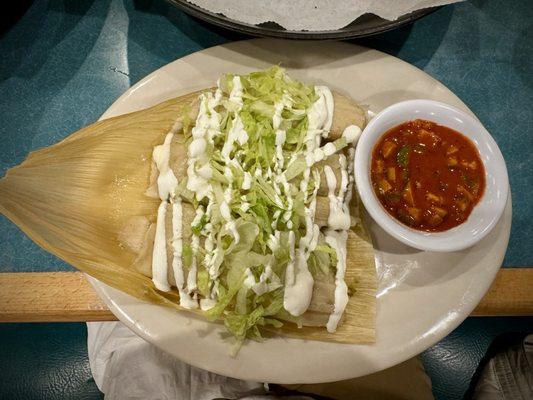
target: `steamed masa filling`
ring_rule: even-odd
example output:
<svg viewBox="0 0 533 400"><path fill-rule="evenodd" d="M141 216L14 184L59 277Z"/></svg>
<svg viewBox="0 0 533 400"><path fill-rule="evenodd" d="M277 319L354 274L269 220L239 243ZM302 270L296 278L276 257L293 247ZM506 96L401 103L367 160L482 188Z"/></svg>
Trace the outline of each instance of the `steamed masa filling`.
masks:
<svg viewBox="0 0 533 400"><path fill-rule="evenodd" d="M354 125L347 126L339 137L330 137L335 102L330 91L326 86L312 86L290 79L280 67L241 76L227 75L219 79L216 91L200 94L197 120L177 125L166 135L164 142L154 148L153 159L159 172L157 186L161 204L158 210L152 261L153 284L161 291L169 291L168 270L172 268L182 307L188 309L200 308L212 319L223 317L226 327L238 339L261 339L261 327L280 328L286 320L300 325L312 302L314 292L326 281L334 284L333 305L326 324L328 332L335 332L348 301L348 289L345 281L347 231L353 223L348 207L352 194L353 145L360 135L360 128ZM179 131L185 135L187 148L187 175L176 177L170 166L170 147L173 136ZM190 242L183 239L184 210L194 209ZM165 222L169 210L172 214L171 230ZM171 258L168 253L167 237L171 238Z"/></svg>

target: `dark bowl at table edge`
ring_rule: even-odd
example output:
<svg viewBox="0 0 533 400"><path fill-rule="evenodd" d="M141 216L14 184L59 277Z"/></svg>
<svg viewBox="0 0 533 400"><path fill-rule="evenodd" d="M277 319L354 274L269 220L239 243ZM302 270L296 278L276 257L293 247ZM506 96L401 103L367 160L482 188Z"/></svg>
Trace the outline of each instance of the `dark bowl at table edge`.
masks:
<svg viewBox="0 0 533 400"><path fill-rule="evenodd" d="M393 21L386 20L372 14L366 14L360 17L342 29L327 31L291 31L287 30L275 23L271 22L264 23L257 25L248 24L228 18L221 14L213 13L185 0L166 0L171 4L177 7L188 14L217 26L234 31L254 36L269 37L288 39L313 40L344 40L369 36L392 30L411 23L439 9L441 7L435 7L418 10L400 17Z"/></svg>

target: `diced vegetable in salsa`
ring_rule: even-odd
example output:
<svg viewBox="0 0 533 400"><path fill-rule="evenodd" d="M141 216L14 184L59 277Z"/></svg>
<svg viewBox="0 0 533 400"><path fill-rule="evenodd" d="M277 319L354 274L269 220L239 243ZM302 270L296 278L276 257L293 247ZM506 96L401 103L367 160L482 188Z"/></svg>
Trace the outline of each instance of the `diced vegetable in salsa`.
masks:
<svg viewBox="0 0 533 400"><path fill-rule="evenodd" d="M468 217L483 194L485 183L485 172L477 149L470 140L458 132L430 121L414 120L400 125L386 132L376 145L372 153L371 176L374 190L381 203L389 213L403 223L415 229L426 231L442 231L450 229L464 222Z"/></svg>
<svg viewBox="0 0 533 400"><path fill-rule="evenodd" d="M403 168L407 168L408 159L409 151L409 146L403 145L398 152L397 157L397 162L399 166Z"/></svg>
<svg viewBox="0 0 533 400"><path fill-rule="evenodd" d="M394 182L396 181L396 169L392 167L388 167L390 168L387 168L387 177L389 181Z"/></svg>
<svg viewBox="0 0 533 400"><path fill-rule="evenodd" d="M381 153L384 159L385 158L386 159L393 155L395 150L397 146L394 142L386 141L385 141L381 147Z"/></svg>

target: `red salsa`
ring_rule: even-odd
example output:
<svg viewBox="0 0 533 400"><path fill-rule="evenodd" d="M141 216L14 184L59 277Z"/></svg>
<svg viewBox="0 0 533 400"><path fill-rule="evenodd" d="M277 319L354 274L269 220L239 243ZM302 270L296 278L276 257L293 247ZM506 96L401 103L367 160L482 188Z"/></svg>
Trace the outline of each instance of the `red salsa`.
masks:
<svg viewBox="0 0 533 400"><path fill-rule="evenodd" d="M473 143L459 132L426 120L413 120L395 127L386 132L372 150L371 177L373 188L381 203L392 216L412 228L424 231L446 231L464 222L482 196L485 185L485 174L483 165L478 152Z"/></svg>

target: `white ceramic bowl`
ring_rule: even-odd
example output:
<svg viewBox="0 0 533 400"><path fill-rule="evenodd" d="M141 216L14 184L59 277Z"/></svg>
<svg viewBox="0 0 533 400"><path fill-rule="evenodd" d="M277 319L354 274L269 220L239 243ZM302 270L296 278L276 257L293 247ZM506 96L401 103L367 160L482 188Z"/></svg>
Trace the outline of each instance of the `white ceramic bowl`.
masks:
<svg viewBox="0 0 533 400"><path fill-rule="evenodd" d="M470 247L486 236L495 225L504 211L508 195L509 186L506 166L502 155L494 139L477 119L456 108L446 104L429 100L408 100L388 107L376 115L365 128L357 145L354 164L356 185L362 200L370 216L388 233L405 244L422 250L446 252L456 251ZM383 207L375 194L371 183L370 170L372 151L376 143L385 132L398 125L414 119L429 120L458 131L473 141L477 148L485 167L486 183L484 194L466 221L458 226L443 232L425 232L412 229L393 218Z"/></svg>

